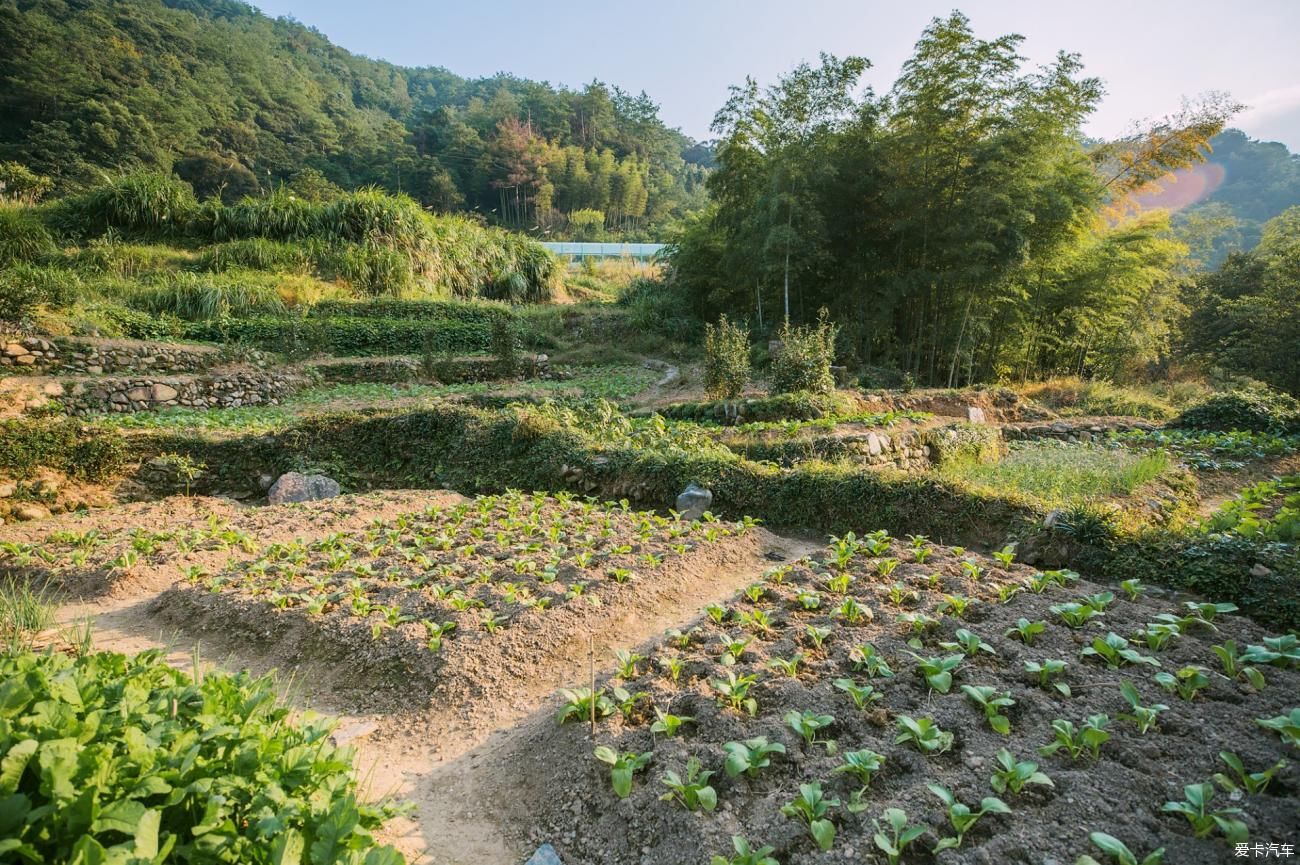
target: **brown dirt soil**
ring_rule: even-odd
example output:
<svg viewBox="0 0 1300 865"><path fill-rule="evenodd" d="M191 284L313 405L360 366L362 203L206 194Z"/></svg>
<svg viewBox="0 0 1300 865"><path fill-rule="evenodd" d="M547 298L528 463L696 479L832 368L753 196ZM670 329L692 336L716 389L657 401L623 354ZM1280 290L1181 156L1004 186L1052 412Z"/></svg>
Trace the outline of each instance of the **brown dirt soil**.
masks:
<svg viewBox="0 0 1300 865"><path fill-rule="evenodd" d="M1026 582L1030 572L1017 565L1009 575L984 558L985 574L977 584L962 575L955 557L938 553L924 565L902 564L887 581L867 573L860 553L850 594L875 611L874 621L853 626L829 612L834 601L821 576L801 565L756 605L741 597L728 604L732 616L722 626L701 618L697 638L684 651L661 642L644 651L650 658L633 681L602 680L648 696L654 707L695 718L673 739L649 731L653 713L646 704L628 722L617 713L601 722L593 744L585 724L546 724L539 714L491 759L514 768L519 790L493 807L502 825L533 826L529 840L555 843L565 863L697 863L728 850L734 833L773 846L782 865L845 861L884 862L871 842L872 823L888 807L899 807L928 829L903 860L909 863L1063 863L1089 851L1088 832L1106 830L1142 855L1164 845L1169 863L1233 862L1233 850L1222 838L1194 839L1183 817L1160 812L1164 801L1183 799L1182 788L1225 770L1217 752L1235 751L1251 771L1261 771L1281 759L1289 761L1267 792L1232 801L1220 790L1214 807L1241 807L1253 841L1293 841L1300 772L1278 736L1253 722L1290 711L1300 691L1300 671L1263 667L1269 685L1262 693L1224 677L1209 646L1231 636L1240 649L1266 636L1250 621L1220 614L1214 625L1194 625L1160 652L1133 645L1172 673L1189 664L1206 666L1211 685L1190 702L1159 688L1148 665L1128 665L1114 671L1078 653L1094 639L1113 632L1130 637L1160 612L1184 612L1177 596L1151 593L1131 602L1121 594L1099 618L1074 631L1047 608L1103 589L1083 581L998 603L993 583ZM949 615L923 637L922 657L955 654L939 645L965 626L997 651L962 660L949 695L932 691L918 672L885 586L897 581L918 593L906 611L935 614L945 591L978 598L963 620ZM1014 813L983 817L960 848L935 857L928 852L949 829L941 804L924 783L941 783L969 805L988 795L997 752L1005 746L1020 760L1034 760L1055 784L1002 795ZM827 793L845 802L859 785L833 772L844 752L867 748L886 756L886 763L864 796L868 808L858 815L834 808L838 833L832 853L819 853L802 825L780 814L802 783L820 781ZM718 811L694 813L657 798L667 790L658 780L667 768L682 773L688 755L717 773ZM1093 712L1112 717L1098 762L1036 754L1052 737L1053 718L1080 723ZM722 744L757 736L784 744L786 751L755 779L724 777ZM625 752L655 752L650 767L636 777L630 798L619 801L610 790L608 768L591 757L594 743ZM931 758L895 740L899 715L933 718L956 738L950 751ZM1012 696L1010 736L997 735L959 688L962 684L991 686ZM711 681L728 672L756 675L757 718L719 707ZM808 710L835 718L823 737L837 740L836 756L821 745L806 746L782 718L788 712ZM1135 683L1144 704L1167 703L1157 730L1139 736L1118 689L1123 680ZM1022 663L1052 658L1066 660L1070 699L1038 687ZM849 660L850 646L872 642L892 666L894 677L870 679ZM883 699L864 712L832 684L842 677L874 686ZM1003 635L1020 617L1049 624L1030 647ZM754 638L734 668L718 664L722 636ZM771 634L755 634L737 622L736 613L769 609L775 622ZM769 659L805 655L795 679L768 667ZM797 587L817 588L824 607L807 612L795 600ZM680 683L672 683L655 661L674 654L685 664ZM811 624L835 628L821 651L810 643L803 631ZM930 590L926 576L938 572L940 589ZM897 545L890 554L906 561L910 556Z"/></svg>
<svg viewBox="0 0 1300 865"><path fill-rule="evenodd" d="M1276 476L1300 473L1300 454L1285 455L1248 463L1240 469L1196 472L1200 496L1199 513L1205 517L1219 508L1227 501L1237 496L1241 489Z"/></svg>

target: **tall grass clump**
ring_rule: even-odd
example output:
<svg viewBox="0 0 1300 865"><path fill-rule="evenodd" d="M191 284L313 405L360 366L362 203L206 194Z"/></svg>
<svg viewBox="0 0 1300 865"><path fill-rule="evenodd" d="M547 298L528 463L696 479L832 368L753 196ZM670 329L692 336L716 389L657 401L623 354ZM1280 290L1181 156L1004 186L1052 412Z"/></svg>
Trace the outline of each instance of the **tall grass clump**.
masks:
<svg viewBox="0 0 1300 865"><path fill-rule="evenodd" d="M14 322L25 320L42 304L54 307L66 305L79 295L82 289L81 281L74 271L51 265L37 265L26 263L17 263L0 271L0 320Z"/></svg>
<svg viewBox="0 0 1300 865"><path fill-rule="evenodd" d="M189 321L207 321L224 318L284 314L285 305L273 281L258 280L250 273L233 272L225 274L176 273L161 283L142 288L130 300L133 306L157 314L170 314Z"/></svg>
<svg viewBox="0 0 1300 865"><path fill-rule="evenodd" d="M31 648L36 637L54 624L55 616L54 606L44 591L36 591L26 582L13 577L0 581L0 647L10 654Z"/></svg>
<svg viewBox="0 0 1300 865"><path fill-rule="evenodd" d="M416 284L410 257L402 251L373 243L339 243L317 245L314 256L317 270L326 277L345 281L359 292L372 297L385 295L399 297Z"/></svg>
<svg viewBox="0 0 1300 865"><path fill-rule="evenodd" d="M129 174L106 178L105 182L83 193L62 199L50 207L49 220L61 233L74 237L95 237L111 230L134 236L165 237L182 236L190 231L199 207L191 186L177 178L156 172L137 172Z"/></svg>
<svg viewBox="0 0 1300 865"><path fill-rule="evenodd" d="M164 245L147 245L124 243L110 235L93 239L82 247L67 251L61 256L69 265L85 276L108 276L123 279L132 279L171 272L190 266L192 255L186 250Z"/></svg>
<svg viewBox="0 0 1300 865"><path fill-rule="evenodd" d="M0 204L0 269L17 262L36 262L57 251L52 237L31 208L17 205Z"/></svg>
<svg viewBox="0 0 1300 865"><path fill-rule="evenodd" d="M1106 380L1086 381L1076 377L1053 379L1029 385L1022 389L1023 395L1065 414L1139 417L1154 420L1167 420L1176 414L1174 407L1165 399L1139 388L1118 386Z"/></svg>
<svg viewBox="0 0 1300 865"><path fill-rule="evenodd" d="M202 250L196 263L199 270L211 272L224 272L237 269L246 269L292 273L304 273L309 269L312 257L309 250L302 245L272 240L261 237L253 237L219 243L206 247Z"/></svg>
<svg viewBox="0 0 1300 865"><path fill-rule="evenodd" d="M278 241L299 241L318 236L321 231L321 205L300 198L281 187L266 197L246 197L234 205L226 206L216 199L205 202L196 221L196 233L218 242L254 238L263 238Z"/></svg>

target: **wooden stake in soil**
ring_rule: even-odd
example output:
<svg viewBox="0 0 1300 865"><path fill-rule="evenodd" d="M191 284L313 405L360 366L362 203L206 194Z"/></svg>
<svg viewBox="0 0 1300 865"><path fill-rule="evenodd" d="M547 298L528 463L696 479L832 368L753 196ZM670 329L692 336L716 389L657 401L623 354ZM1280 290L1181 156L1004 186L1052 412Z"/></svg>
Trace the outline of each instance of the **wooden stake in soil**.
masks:
<svg viewBox="0 0 1300 865"><path fill-rule="evenodd" d="M589 635L589 650L590 690L591 697L590 704L590 724L592 741L594 741L596 730L596 703L595 680L594 653L594 635Z"/></svg>

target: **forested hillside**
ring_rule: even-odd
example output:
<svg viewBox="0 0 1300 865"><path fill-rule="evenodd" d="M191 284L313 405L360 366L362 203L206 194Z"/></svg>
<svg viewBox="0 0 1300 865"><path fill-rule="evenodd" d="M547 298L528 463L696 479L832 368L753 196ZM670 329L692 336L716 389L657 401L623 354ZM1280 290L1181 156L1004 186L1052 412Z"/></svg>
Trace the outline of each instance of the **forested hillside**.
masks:
<svg viewBox="0 0 1300 865"><path fill-rule="evenodd" d="M0 0L0 160L15 160L56 181L56 195L91 185L107 170L144 168L175 172L204 197L218 193L227 203L296 179L307 192L322 178L347 190L370 184L405 193L438 211L476 211L500 225L586 237L657 232L702 203L708 153L659 120L655 103L594 81L578 92L505 75L470 81L437 67L409 69L351 54L300 23L269 18L235 0Z"/></svg>

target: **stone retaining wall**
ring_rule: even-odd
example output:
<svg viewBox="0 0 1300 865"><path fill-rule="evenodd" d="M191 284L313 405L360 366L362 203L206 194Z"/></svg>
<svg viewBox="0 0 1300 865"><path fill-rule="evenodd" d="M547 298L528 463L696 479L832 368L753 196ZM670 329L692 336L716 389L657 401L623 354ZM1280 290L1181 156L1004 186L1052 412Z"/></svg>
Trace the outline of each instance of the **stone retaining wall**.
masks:
<svg viewBox="0 0 1300 865"><path fill-rule="evenodd" d="M311 380L305 376L264 371L246 371L217 376L110 378L64 383L64 394L52 398L62 404L67 414L79 416L101 413L139 412L178 406L201 408L232 408L244 406L273 405L308 385Z"/></svg>
<svg viewBox="0 0 1300 865"><path fill-rule="evenodd" d="M766 460L787 466L809 459L848 460L868 468L894 468L904 470L924 470L959 453L968 453L979 459L986 459L1001 451L1001 440L996 428L964 424L953 424L937 428L908 428L897 430L874 430L846 435L826 435L790 440L725 442L729 448L747 458L760 461Z"/></svg>
<svg viewBox="0 0 1300 865"><path fill-rule="evenodd" d="M1118 418L1082 418L1077 420L1064 419L1046 423L1037 423L1006 425L1002 427L1003 436L1008 440L1052 439L1071 442L1086 442L1105 437L1109 433L1136 430L1152 430L1160 428L1161 424L1142 420Z"/></svg>
<svg viewBox="0 0 1300 865"><path fill-rule="evenodd" d="M206 372L221 362L220 350L214 347L129 341L111 341L69 337L48 338L28 336L8 338L0 352L0 365L15 373L50 374L55 372L92 375L109 374L197 373Z"/></svg>

